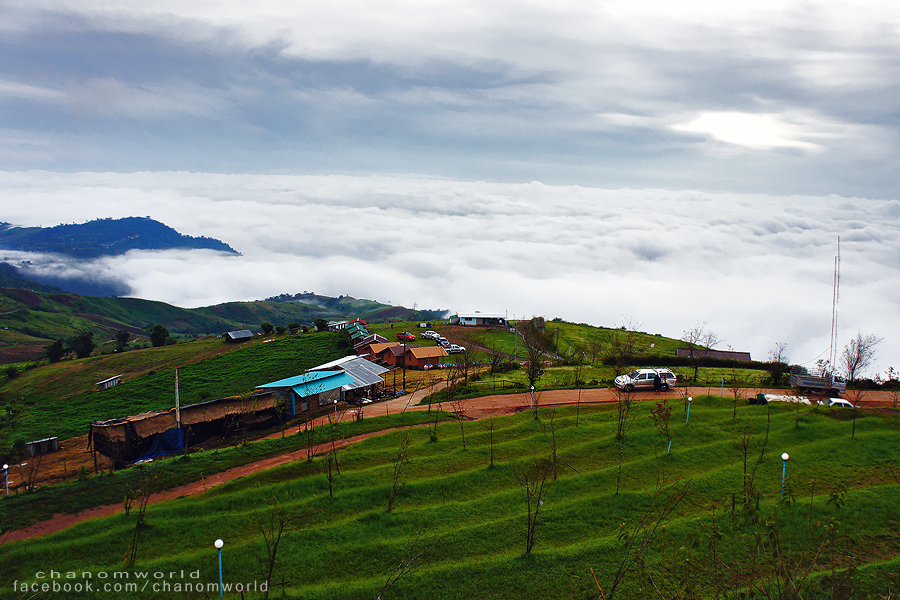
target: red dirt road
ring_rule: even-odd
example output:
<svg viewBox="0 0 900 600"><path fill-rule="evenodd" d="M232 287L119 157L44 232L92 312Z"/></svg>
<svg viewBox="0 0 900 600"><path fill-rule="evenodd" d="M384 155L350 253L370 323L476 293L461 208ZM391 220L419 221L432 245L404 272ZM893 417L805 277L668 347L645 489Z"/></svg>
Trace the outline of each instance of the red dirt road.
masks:
<svg viewBox="0 0 900 600"><path fill-rule="evenodd" d="M306 448L233 468L187 484L153 494L149 502L154 503L202 493L213 487L259 471L306 459ZM56 515L50 519L21 530L6 532L0 536L0 543L17 541L55 533L87 519L112 515L124 510L122 503L100 506L73 515ZM528 410L531 398L529 393L488 396L466 400L466 418L476 419ZM427 410L427 406L415 406L423 397L433 392L428 388L412 394L364 407L364 417L392 414L409 410ZM535 394L541 407L573 405L579 401L579 390L548 390ZM686 389L682 388L659 394L652 392L636 392L636 401L656 401L664 398L677 399L684 397L685 393L692 395L715 394L716 388L696 387ZM586 389L580 391L582 405L615 402L615 389ZM881 407L890 405L889 392L867 392L866 406ZM342 447L385 432L381 431L353 437L337 442ZM82 461L87 455L79 445L80 437L65 442L65 446L81 453ZM746 389L743 397L762 392L783 395L785 390ZM55 462L66 461L61 453L46 456ZM326 449L324 445L314 448L314 454L322 454ZM285 434L296 434L299 428L290 428ZM67 468L74 469L79 462L75 461ZM811 401L817 401L818 397L808 396Z"/></svg>

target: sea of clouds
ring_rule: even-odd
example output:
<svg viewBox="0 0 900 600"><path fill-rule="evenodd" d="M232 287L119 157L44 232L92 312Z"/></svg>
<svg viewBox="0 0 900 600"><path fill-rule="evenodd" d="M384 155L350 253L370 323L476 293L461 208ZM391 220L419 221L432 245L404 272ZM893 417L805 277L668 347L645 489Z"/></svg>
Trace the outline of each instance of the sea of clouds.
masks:
<svg viewBox="0 0 900 600"><path fill-rule="evenodd" d="M5 209L2 219L18 226L49 226L104 217L149 216L187 235L218 237L243 254L239 257L210 251L136 251L92 261L62 261L49 257L4 251L2 259L31 261L34 269L121 281L136 296L191 307L305 291L335 296L343 294L413 307L508 313L511 319L536 315L606 326L632 322L645 331L676 338L703 321L729 346L763 360L776 342L787 343L791 361L809 364L828 356L837 238L841 239L841 282L838 318L841 346L859 331L884 336L876 369L883 370L900 358L900 276L900 201L857 198L755 195L656 190L613 190L570 186L473 182L407 176L356 176L234 175L178 172L110 173L60 173L30 171L0 173Z"/></svg>

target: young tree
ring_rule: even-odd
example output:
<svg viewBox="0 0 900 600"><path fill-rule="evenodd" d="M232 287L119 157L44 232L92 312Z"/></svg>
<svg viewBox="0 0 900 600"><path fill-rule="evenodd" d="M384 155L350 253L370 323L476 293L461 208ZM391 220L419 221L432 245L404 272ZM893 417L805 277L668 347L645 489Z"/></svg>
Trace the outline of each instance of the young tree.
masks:
<svg viewBox="0 0 900 600"><path fill-rule="evenodd" d="M316 331L322 332L323 331L327 331L327 327L328 323L324 318L317 318L314 322L315 328L316 326ZM299 323L298 326L299 328Z"/></svg>
<svg viewBox="0 0 900 600"><path fill-rule="evenodd" d="M454 416L459 424L461 431L463 450L466 450L466 443L464 425L465 413L467 408L465 400L454 396L449 400ZM447 387L449 393L451 388Z"/></svg>
<svg viewBox="0 0 900 600"><path fill-rule="evenodd" d="M397 453L392 460L393 466L393 478L387 506L387 512L391 512L395 501L397 492L402 484L400 480L403 469L410 460L411 449L410 448L412 436L408 431L403 437Z"/></svg>
<svg viewBox="0 0 900 600"><path fill-rule="evenodd" d="M656 408L650 409L652 419L658 430L666 437L668 444L667 453L671 452L672 432L669 426L673 407L669 404L667 398L660 402L656 402Z"/></svg>
<svg viewBox="0 0 900 600"><path fill-rule="evenodd" d="M633 418L632 412L633 398L633 393L616 388L615 395L617 426L616 439L619 441L620 447L615 495L618 495L620 487L621 471L624 455L624 450L625 440L629 426Z"/></svg>
<svg viewBox="0 0 900 600"><path fill-rule="evenodd" d="M841 355L841 362L847 374L848 381L853 382L867 370L872 364L876 357L876 347L884 340L872 334L864 335L859 331L856 336L845 346Z"/></svg>
<svg viewBox="0 0 900 600"><path fill-rule="evenodd" d="M298 529L296 523L300 516L289 512L287 500L281 501L262 495L263 502L270 507L262 512L254 512L254 518L258 530L264 539L266 554L264 566L266 589L264 598L268 598L269 589L274 571L278 550L284 536L288 533Z"/></svg>
<svg viewBox="0 0 900 600"><path fill-rule="evenodd" d="M706 330L706 322L698 323L691 329L684 332L681 340L687 344L689 362L694 371L693 381L697 383L699 369L711 349L720 342L717 334L711 331Z"/></svg>
<svg viewBox="0 0 900 600"><path fill-rule="evenodd" d="M76 354L77 358L85 358L90 356L96 346L93 340L93 332L89 331L84 331L72 338L71 345Z"/></svg>
<svg viewBox="0 0 900 600"><path fill-rule="evenodd" d="M334 499L333 492L333 482L339 474L336 448L332 448L325 454L323 465L323 470L329 485L329 492L330 498Z"/></svg>
<svg viewBox="0 0 900 600"><path fill-rule="evenodd" d="M410 547L405 553L397 565L393 568L386 581L379 593L376 600L384 600L386 594L400 579L420 566L425 557L437 547L437 541L427 539L423 540L421 531L419 531Z"/></svg>
<svg viewBox="0 0 900 600"><path fill-rule="evenodd" d="M271 334L274 328L273 324L269 322L263 322L261 325L264 334L267 335Z"/></svg>
<svg viewBox="0 0 900 600"><path fill-rule="evenodd" d="M538 517L546 496L553 483L548 481L553 471L553 461L549 459L537 459L525 464L514 464L512 470L513 476L524 490L527 513L526 530L526 545L525 554L530 554L536 540L536 532L538 524Z"/></svg>

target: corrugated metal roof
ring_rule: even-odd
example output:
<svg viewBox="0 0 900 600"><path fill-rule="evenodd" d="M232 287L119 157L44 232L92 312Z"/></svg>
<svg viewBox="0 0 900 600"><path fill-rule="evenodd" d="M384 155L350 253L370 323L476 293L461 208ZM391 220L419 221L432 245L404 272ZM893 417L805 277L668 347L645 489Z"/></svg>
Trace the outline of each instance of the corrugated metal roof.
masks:
<svg viewBox="0 0 900 600"><path fill-rule="evenodd" d="M248 328L243 330L238 330L225 333L231 339L242 339L251 338L255 336Z"/></svg>
<svg viewBox="0 0 900 600"><path fill-rule="evenodd" d="M391 370L361 357L349 356L310 369L310 372L320 372L324 370L337 368L341 369L354 379L354 383L342 386L344 390L347 390L381 384L384 380L380 375Z"/></svg>
<svg viewBox="0 0 900 600"><path fill-rule="evenodd" d="M298 396L304 397L322 392L329 391L355 382L345 371L315 371L257 386L258 389L291 387Z"/></svg>

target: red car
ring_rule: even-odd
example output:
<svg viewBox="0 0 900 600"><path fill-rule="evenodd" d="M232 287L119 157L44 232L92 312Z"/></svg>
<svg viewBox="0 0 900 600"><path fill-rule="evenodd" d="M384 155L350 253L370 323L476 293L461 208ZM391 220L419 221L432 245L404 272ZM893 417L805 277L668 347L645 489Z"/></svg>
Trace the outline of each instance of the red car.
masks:
<svg viewBox="0 0 900 600"><path fill-rule="evenodd" d="M403 333L398 333L396 337L400 341L416 341L416 336L409 332L401 332Z"/></svg>

